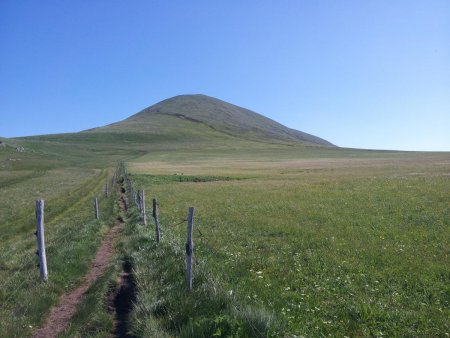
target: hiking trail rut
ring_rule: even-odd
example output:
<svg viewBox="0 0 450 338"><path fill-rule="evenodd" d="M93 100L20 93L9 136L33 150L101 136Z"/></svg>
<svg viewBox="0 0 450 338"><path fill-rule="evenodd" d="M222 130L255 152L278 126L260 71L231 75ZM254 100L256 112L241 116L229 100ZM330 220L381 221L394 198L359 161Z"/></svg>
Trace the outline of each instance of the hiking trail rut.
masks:
<svg viewBox="0 0 450 338"><path fill-rule="evenodd" d="M103 275L114 253L114 240L119 232L123 223L123 218L119 215L116 222L102 240L100 247L96 254L93 265L90 270L84 278L82 284L75 289L62 295L59 300L57 305L51 310L43 327L35 331L31 338L55 338L65 330L69 325L71 319L76 312L78 306L81 302L84 295L99 277ZM119 199L121 211L127 211L127 206L124 195L122 192Z"/></svg>

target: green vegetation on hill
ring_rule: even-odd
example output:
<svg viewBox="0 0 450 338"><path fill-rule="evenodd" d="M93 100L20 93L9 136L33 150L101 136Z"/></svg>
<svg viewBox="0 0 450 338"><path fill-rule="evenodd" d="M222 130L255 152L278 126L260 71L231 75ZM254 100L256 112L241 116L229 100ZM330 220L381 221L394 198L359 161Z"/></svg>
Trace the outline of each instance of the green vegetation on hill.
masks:
<svg viewBox="0 0 450 338"><path fill-rule="evenodd" d="M251 140L282 143L282 142L311 144L327 146L332 146L332 144L320 138L303 132L288 128L268 118L254 112L205 95L181 95L160 102L123 121L101 128L93 129L92 132L134 130L132 131L158 133L158 131L167 132L168 125L172 131L182 132L189 129L198 130L207 135L213 131L234 137ZM177 130L180 126L182 130Z"/></svg>
<svg viewBox="0 0 450 338"><path fill-rule="evenodd" d="M207 156L221 155L245 158L255 156L279 156L283 158L311 156L316 157L373 155L363 151L347 150L331 147L329 143L319 138L290 129L260 115L250 111L204 95L184 95L163 101L123 121L107 126L79 133L73 133L35 136L7 140L6 144L12 144L25 148L24 153L18 153L10 146L0 153L0 167L16 170L31 168L49 169L57 167L78 167L101 168L114 166L119 160L127 160L147 155L164 159L176 158L180 155Z"/></svg>

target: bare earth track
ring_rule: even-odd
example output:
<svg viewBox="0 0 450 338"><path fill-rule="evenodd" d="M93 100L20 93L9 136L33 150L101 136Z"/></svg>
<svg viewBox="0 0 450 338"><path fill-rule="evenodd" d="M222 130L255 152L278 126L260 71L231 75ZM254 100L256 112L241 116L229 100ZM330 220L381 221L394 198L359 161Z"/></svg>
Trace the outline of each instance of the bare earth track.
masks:
<svg viewBox="0 0 450 338"><path fill-rule="evenodd" d="M61 296L57 306L52 309L44 326L36 331L32 336L34 338L55 338L67 328L73 315L75 314L78 306L82 300L82 297L98 278L102 276L108 266L114 251L113 242L121 228L123 221L120 217L108 233L103 239L94 261L93 266L85 277L83 283L77 288ZM123 194L120 198L120 206L123 211L126 211L127 207Z"/></svg>

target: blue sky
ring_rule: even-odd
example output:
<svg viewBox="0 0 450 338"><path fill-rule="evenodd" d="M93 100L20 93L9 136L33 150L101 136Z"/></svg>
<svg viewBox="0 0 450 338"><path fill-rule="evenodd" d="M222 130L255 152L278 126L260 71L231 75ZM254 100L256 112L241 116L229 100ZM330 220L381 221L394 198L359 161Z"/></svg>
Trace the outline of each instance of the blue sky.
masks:
<svg viewBox="0 0 450 338"><path fill-rule="evenodd" d="M0 135L5 137L78 131L121 120L158 101L178 94L203 93L253 110L293 128L317 135L343 147L415 150L450 150L450 1L371 0L339 1L302 0L268 1L264 0L194 1L53 1L1 0L0 5Z"/></svg>

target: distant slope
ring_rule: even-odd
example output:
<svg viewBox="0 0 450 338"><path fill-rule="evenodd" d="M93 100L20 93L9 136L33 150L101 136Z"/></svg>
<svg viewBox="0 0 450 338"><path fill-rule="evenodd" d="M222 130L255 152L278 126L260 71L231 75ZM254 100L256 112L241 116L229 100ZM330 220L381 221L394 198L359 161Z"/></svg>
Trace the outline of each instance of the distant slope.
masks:
<svg viewBox="0 0 450 338"><path fill-rule="evenodd" d="M279 152L302 154L313 152L322 153L327 152L340 153L341 149L320 138L288 128L255 112L203 95L182 95L160 102L124 120L107 126L76 133L45 135L6 139L8 151L0 151L0 166L18 169L27 167L32 163L35 168L63 167L81 166L85 167L114 165L117 161L140 157L149 154L154 158L158 156L165 158L182 158L187 154L205 157L229 154L239 154L244 158L255 153L266 154L272 157ZM17 152L15 147L24 147L25 152ZM8 160L13 157L14 161Z"/></svg>
<svg viewBox="0 0 450 338"><path fill-rule="evenodd" d="M198 134L207 127L217 133L254 141L300 143L324 146L334 146L329 142L316 136L292 129L250 110L204 95L181 95L160 102L147 108L125 120L105 127L93 129L87 132L128 132L165 133L172 134L176 128L176 133L186 134L187 130L191 129Z"/></svg>

